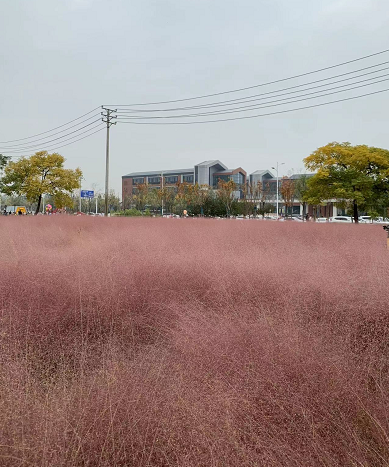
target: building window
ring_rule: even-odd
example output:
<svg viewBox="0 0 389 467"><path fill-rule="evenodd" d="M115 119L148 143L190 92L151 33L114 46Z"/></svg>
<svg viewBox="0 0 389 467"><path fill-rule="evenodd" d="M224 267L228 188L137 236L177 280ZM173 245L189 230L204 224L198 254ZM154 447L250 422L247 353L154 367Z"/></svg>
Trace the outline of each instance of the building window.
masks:
<svg viewBox="0 0 389 467"><path fill-rule="evenodd" d="M172 184L179 182L178 181L178 176L166 176L165 179L165 183Z"/></svg>
<svg viewBox="0 0 389 467"><path fill-rule="evenodd" d="M133 178L133 183L134 185L139 184L143 184L144 182L144 177L140 177L136 178Z"/></svg>
<svg viewBox="0 0 389 467"><path fill-rule="evenodd" d="M194 176L192 175L184 175L183 178L183 182L186 183L193 183L194 179Z"/></svg>
<svg viewBox="0 0 389 467"><path fill-rule="evenodd" d="M151 184L159 184L161 182L160 178L162 177L149 177L148 179L148 183Z"/></svg>
<svg viewBox="0 0 389 467"><path fill-rule="evenodd" d="M229 175L224 175L216 174L218 175L214 175L213 180L214 178L213 185L215 187L217 187L220 181L227 182L229 181L231 176Z"/></svg>
<svg viewBox="0 0 389 467"><path fill-rule="evenodd" d="M244 177L242 173L232 174L231 178L235 183L237 185L243 185L244 181Z"/></svg>

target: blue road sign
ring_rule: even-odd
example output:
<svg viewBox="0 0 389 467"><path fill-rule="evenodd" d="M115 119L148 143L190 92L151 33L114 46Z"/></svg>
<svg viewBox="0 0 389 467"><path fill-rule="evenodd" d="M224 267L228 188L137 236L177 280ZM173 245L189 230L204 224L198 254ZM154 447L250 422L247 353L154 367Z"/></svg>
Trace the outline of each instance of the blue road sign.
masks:
<svg viewBox="0 0 389 467"><path fill-rule="evenodd" d="M90 190L81 190L81 198L94 198L94 191Z"/></svg>

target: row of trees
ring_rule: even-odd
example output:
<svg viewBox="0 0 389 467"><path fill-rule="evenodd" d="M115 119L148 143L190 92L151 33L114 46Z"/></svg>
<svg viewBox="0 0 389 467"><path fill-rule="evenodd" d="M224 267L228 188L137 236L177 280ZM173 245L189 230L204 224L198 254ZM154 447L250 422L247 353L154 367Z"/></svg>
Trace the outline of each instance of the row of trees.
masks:
<svg viewBox="0 0 389 467"><path fill-rule="evenodd" d="M361 211L376 217L381 214L387 215L389 203L389 150L363 145L352 146L349 142L341 143L333 142L316 150L304 160L306 169L316 173L311 176L303 175L296 180L292 180L286 177L280 180L280 197L284 204L286 214L297 200L302 203L304 216L308 205L317 207L330 201L348 212L357 224ZM274 208L274 198L271 194L269 185L258 183L254 185L247 184L238 188L233 181L226 182L221 180L216 191L207 186L179 184L175 190L166 187L162 190L149 190L148 185L139 185L135 194L124 202L141 210L148 206L155 210L164 205L167 210L173 212L185 209L194 214L217 215L243 214L248 215L270 213ZM235 194L238 189L242 192L238 202Z"/></svg>
<svg viewBox="0 0 389 467"><path fill-rule="evenodd" d="M316 150L304 160L305 168L316 173L312 176L301 176L298 180L283 179L280 184L280 194L285 206L286 213L296 199L303 204L304 214L307 204L317 206L330 200L350 212L357 223L360 211L376 215L385 211L389 205L389 150L363 145L352 146L349 142L341 143L333 142ZM186 210L193 214L216 215L264 215L274 210L274 198L269 185L260 183L238 186L232 181L219 180L217 191L206 185L179 184L175 187L165 187L161 190L149 189L149 185L138 185L136 193L123 201L123 208L134 208L143 211L146 207L155 212L164 207L167 211L181 213ZM39 213L43 195L48 195L57 208L74 207L73 191L80 187L82 173L79 168L73 170L64 168L64 159L60 154L41 151L30 157L13 162L5 156L0 155L0 192L10 196L24 196L30 203L34 203ZM120 206L118 198L111 200L115 210ZM241 194L238 200L237 191Z"/></svg>
<svg viewBox="0 0 389 467"><path fill-rule="evenodd" d="M150 189L147 184L139 184L132 195L123 200L124 209L134 208L141 212L147 209L153 212L162 211L181 214L184 210L193 215L218 216L241 215L265 215L274 209L270 201L270 188L262 186L260 182L253 184L246 184L238 187L233 180L226 181L220 180L216 190L207 185L180 183L173 187L165 187L161 189Z"/></svg>

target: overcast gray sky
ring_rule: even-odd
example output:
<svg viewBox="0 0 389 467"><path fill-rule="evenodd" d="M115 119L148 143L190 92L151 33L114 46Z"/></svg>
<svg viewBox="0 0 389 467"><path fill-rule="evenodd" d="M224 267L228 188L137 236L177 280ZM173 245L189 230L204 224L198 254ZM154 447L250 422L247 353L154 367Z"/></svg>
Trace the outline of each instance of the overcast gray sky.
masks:
<svg viewBox="0 0 389 467"><path fill-rule="evenodd" d="M20 138L44 131L66 122L102 104L114 104L185 98L253 85L321 68L382 50L389 47L389 0L54 0L52 0L3 0L0 14L1 72L0 141ZM219 159L230 167L240 166L249 172L270 167L277 161L285 163L282 172L303 170L302 159L319 146L335 140L389 148L388 115L389 92L374 96L303 111L248 120L189 126L116 125L111 131L111 187L120 192L122 175L134 171L185 168L207 159ZM66 158L68 167L80 166L85 175L84 188L91 188L94 183L104 188L105 134L101 133L59 150ZM389 59L389 54L355 64L354 69ZM333 70L323 77L346 71L342 68ZM374 90L388 88L388 82L375 86ZM306 79L285 83L290 85L307 81ZM372 91L368 87L358 93ZM351 94L330 97L347 97Z"/></svg>

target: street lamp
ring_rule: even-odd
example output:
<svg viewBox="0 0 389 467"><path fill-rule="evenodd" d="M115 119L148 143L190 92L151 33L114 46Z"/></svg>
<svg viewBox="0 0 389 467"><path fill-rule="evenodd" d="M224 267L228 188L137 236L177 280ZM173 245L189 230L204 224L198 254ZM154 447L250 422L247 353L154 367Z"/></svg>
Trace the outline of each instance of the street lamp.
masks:
<svg viewBox="0 0 389 467"><path fill-rule="evenodd" d="M279 166L286 164L284 163L279 164L277 161L276 166L277 167L272 167L273 170L276 170L276 210L277 218L278 220L279 212Z"/></svg>
<svg viewBox="0 0 389 467"><path fill-rule="evenodd" d="M164 202L163 198L164 194L163 193L163 184L164 172L161 172L161 195L162 193L161 200L161 215L163 218L164 210Z"/></svg>

